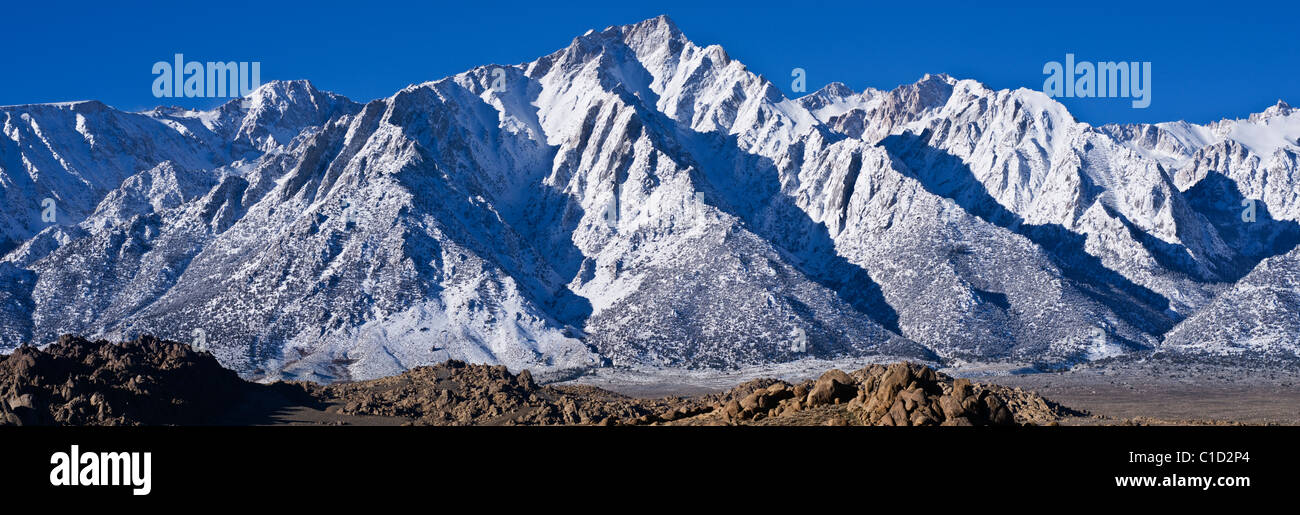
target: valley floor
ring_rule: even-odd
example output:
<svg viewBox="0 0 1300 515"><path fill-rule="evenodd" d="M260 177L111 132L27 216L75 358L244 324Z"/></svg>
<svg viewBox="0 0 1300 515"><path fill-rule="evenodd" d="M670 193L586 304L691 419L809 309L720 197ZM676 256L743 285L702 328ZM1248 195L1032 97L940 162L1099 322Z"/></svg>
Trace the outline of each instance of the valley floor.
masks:
<svg viewBox="0 0 1300 515"><path fill-rule="evenodd" d="M1048 373L1027 373L1028 367L1012 365L968 365L940 370L954 377L966 377L977 383L989 383L1031 391L1084 414L1060 418L1061 425L1198 425L1203 424L1300 425L1300 370L1254 370L1226 365L1147 362L1121 363L1096 368L1085 366L1064 372ZM823 370L836 367L849 370L865 365L867 361L846 363L810 361L726 372L625 370L606 369L572 380L571 384L591 385L633 397L690 396L722 392L741 382L761 377L772 377L794 382L815 378Z"/></svg>
<svg viewBox="0 0 1300 515"><path fill-rule="evenodd" d="M1247 371L1234 367L1134 364L1100 369L1079 369L1066 372L980 377L979 381L1032 390L1064 405L1090 413L1093 417L1066 417L1061 424L1109 424L1122 423L1163 424L1190 424L1223 423L1300 425L1300 374L1293 372Z"/></svg>

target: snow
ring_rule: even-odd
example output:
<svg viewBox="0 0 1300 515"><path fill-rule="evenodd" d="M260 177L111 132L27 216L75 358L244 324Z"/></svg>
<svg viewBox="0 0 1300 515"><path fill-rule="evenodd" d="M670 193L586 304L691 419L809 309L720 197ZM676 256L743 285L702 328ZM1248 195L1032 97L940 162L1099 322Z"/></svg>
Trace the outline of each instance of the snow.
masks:
<svg viewBox="0 0 1300 515"><path fill-rule="evenodd" d="M1270 118L1265 123L1259 123L1248 121L1241 121L1233 124L1226 137L1242 144L1259 156L1270 156L1279 149L1286 148L1294 150L1300 150L1300 112L1289 116L1278 116Z"/></svg>

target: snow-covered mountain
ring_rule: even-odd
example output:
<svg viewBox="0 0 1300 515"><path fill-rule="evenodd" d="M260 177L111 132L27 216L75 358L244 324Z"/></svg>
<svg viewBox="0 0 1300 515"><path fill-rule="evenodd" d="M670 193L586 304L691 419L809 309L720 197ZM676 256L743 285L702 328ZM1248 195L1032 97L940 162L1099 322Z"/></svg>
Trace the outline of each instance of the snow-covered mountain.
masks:
<svg viewBox="0 0 1300 515"><path fill-rule="evenodd" d="M1214 225L1221 238L1238 253L1233 286L1167 333L1163 347L1171 351L1216 356L1233 356L1266 361L1300 357L1300 296L1297 272L1300 268L1300 187L1300 111L1281 101L1264 111L1239 120L1225 120L1205 125L1182 122L1147 125L1108 126L1101 128L1124 145L1163 164L1186 199Z"/></svg>
<svg viewBox="0 0 1300 515"><path fill-rule="evenodd" d="M1242 358L1255 361L1294 360L1300 353L1300 253L1297 248L1286 254L1268 258L1226 292L1169 332L1162 348L1174 352Z"/></svg>
<svg viewBox="0 0 1300 515"><path fill-rule="evenodd" d="M873 354L937 361L1013 361L1057 366L1155 348L1203 350L1185 337L1227 298L1270 303L1293 318L1298 305L1239 289L1295 264L1299 206L1296 168L1300 115L1282 103L1248 119L1201 126L1184 123L1090 127L1039 91L990 89L977 82L933 74L891 91L854 91L841 83L793 100L717 46L694 45L666 16L578 36L568 47L528 63L484 66L361 105L300 81L267 83L242 102L202 112L167 109L125 114L96 102L1 107L0 184L6 201L0 212L0 348L69 332L125 338L142 333L205 344L226 364L252 377L370 378L450 358L547 371L613 365L716 367ZM1239 324L1216 333L1227 346L1248 340L1294 357L1295 329L1276 324ZM45 198L55 199L57 222L42 217ZM1254 223L1239 216L1253 199Z"/></svg>

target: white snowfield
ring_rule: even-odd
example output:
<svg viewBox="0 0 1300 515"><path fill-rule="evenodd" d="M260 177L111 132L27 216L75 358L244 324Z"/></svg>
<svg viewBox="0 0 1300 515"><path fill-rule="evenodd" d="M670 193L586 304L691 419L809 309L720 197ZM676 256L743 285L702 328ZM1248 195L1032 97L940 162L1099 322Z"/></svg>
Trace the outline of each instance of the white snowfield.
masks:
<svg viewBox="0 0 1300 515"><path fill-rule="evenodd" d="M220 360L249 378L368 379L452 358L560 374L604 366L714 370L819 360L897 358L949 363L1014 362L1059 366L1146 350L1295 358L1300 349L1298 262L1300 113L1282 103L1241 121L1090 127L1040 91L990 89L977 82L933 74L891 91L855 91L840 83L795 99L715 46L695 46L668 18L661 17L578 36L568 47L528 63L484 66L361 105L302 81L276 82L210 112L166 108L128 114L95 101L0 107L0 348L51 341L62 332L121 339L145 333L182 341L202 340ZM54 199L56 221L50 224L43 199ZM1252 201L1254 222L1242 221Z"/></svg>

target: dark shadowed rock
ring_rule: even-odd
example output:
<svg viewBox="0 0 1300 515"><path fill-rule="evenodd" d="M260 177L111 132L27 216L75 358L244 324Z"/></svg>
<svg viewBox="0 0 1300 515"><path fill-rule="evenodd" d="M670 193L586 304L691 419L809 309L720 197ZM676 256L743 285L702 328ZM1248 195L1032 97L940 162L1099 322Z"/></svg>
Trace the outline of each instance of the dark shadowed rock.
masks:
<svg viewBox="0 0 1300 515"><path fill-rule="evenodd" d="M17 418L25 425L121 425L200 424L211 423L239 400L249 384L218 363L210 354L195 352L187 345L146 336L119 344L84 339L66 335L41 350L31 346L20 347L0 363L0 394L14 416L4 416L7 422Z"/></svg>

